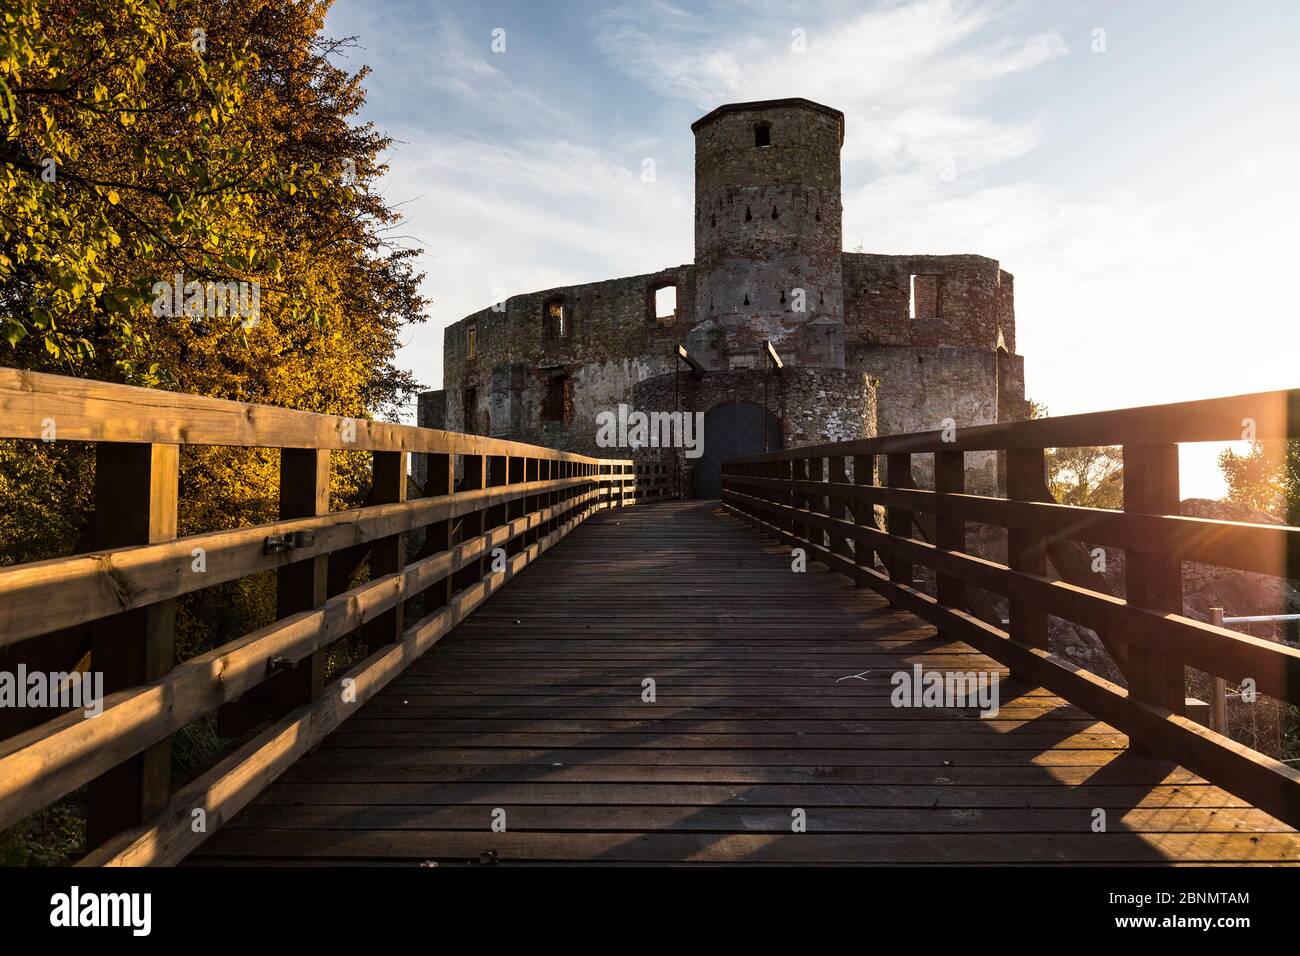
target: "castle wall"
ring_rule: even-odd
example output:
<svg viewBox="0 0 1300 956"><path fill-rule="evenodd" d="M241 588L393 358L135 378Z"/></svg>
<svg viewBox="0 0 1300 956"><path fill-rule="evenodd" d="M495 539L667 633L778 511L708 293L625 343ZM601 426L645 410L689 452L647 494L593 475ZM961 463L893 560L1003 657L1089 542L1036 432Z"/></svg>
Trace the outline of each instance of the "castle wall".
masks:
<svg viewBox="0 0 1300 956"><path fill-rule="evenodd" d="M444 427L595 454L595 414L627 399L637 381L672 369L680 330L677 316L693 314L694 267L685 265L659 272L508 297L502 311L485 308L446 328L444 335ZM668 283L677 285L676 315L663 320L654 317L654 291ZM558 300L563 308L560 328L546 306ZM468 329L475 330L475 355L467 357ZM466 394L473 398L467 421ZM569 379L567 391L558 382Z"/></svg>
<svg viewBox="0 0 1300 956"><path fill-rule="evenodd" d="M851 352L850 365L877 379L877 429L883 435L943 429L944 419L951 418L958 428L998 422L998 358L996 353L963 348L891 346L863 346ZM974 493L998 494L998 458L993 452L974 452L966 454L967 488ZM921 487L932 487L933 464L931 455L916 455L913 460L914 475Z"/></svg>
<svg viewBox="0 0 1300 956"><path fill-rule="evenodd" d="M1000 268L996 260L974 255L915 256L843 253L847 347L866 345L905 345L978 349L993 352L1000 341L1010 353L1015 351L1013 276ZM927 277L918 282L916 317L911 317L912 278Z"/></svg>
<svg viewBox="0 0 1300 956"><path fill-rule="evenodd" d="M763 381L770 384L769 406L781 421L785 447L939 428L948 417L960 427L1025 418L1023 359L1015 353L1014 279L996 260L976 255L909 256L842 252L840 173L843 114L801 99L723 105L692 125L696 140L695 262L654 273L511 296L499 311L486 308L446 328L444 341L444 390L420 399L420 423L609 457L619 451L596 446L597 416L624 403L643 411L706 411L724 401L761 402ZM995 455L968 454L968 488L997 494L1001 469ZM656 319L653 293L667 283L677 288L676 314ZM682 366L674 397L678 342L709 371L698 381ZM780 374L767 375L763 344L772 341L787 364ZM917 480L926 485L933 475L929 456L915 457ZM466 354L472 328L475 348Z"/></svg>
<svg viewBox="0 0 1300 956"><path fill-rule="evenodd" d="M783 448L790 448L873 437L877 434L877 392L872 378L859 370L789 367L777 371L743 370L710 372L697 380L683 373L675 383L672 373L638 382L631 397L631 406L644 411L673 411L706 412L727 402L745 402L765 407L779 421ZM695 463L672 450L626 449L605 456L621 457L627 454L639 461L663 463L683 469L683 486L691 489ZM711 441L707 427L702 440Z"/></svg>

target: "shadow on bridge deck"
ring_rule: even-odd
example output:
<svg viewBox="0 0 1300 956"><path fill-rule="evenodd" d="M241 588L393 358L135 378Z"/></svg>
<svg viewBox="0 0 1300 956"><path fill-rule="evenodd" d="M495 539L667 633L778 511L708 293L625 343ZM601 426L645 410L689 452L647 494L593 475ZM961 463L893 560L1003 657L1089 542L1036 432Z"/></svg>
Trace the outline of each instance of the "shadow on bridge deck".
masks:
<svg viewBox="0 0 1300 956"><path fill-rule="evenodd" d="M788 549L776 548L708 502L673 502L598 513L496 595L206 843L189 862L265 864L523 862L1055 863L1272 862L1300 860L1300 839L1292 829L1178 766L1128 753L1124 736L1042 689L1003 680L996 719L967 708L897 708L890 706L891 675L920 663L926 671L1005 671L992 661L817 565L792 574ZM1094 832L1095 808L1106 810L1106 833ZM655 702L643 701L645 679L655 681ZM791 831L799 809L807 832Z"/></svg>

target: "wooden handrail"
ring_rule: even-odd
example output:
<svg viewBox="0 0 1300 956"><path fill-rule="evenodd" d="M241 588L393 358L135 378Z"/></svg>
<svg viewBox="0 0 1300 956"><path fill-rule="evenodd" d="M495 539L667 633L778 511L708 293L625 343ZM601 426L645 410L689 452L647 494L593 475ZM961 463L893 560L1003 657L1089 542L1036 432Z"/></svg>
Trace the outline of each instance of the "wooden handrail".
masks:
<svg viewBox="0 0 1300 956"><path fill-rule="evenodd" d="M115 613L147 605L363 543L394 535L533 495L590 486L596 477L553 480L462 492L436 498L423 498L395 504L370 506L327 515L189 536L154 545L143 545L0 568L0 646L60 628L74 626ZM267 552L267 539L307 533L314 535L314 541L283 552ZM190 574L195 548L204 551L204 572Z"/></svg>
<svg viewBox="0 0 1300 956"><path fill-rule="evenodd" d="M1248 424L1260 439L1300 438L1300 389L1075 416L867 439L724 460L721 492L725 509L767 534L796 547L933 624L945 635L965 642L1128 734L1134 743L1170 758L1293 825L1300 825L1300 771L1204 727L1184 715L1186 666L1235 681L1252 677L1259 693L1300 705L1300 650L1189 618L1182 613L1181 562L1188 561L1300 580L1300 528L1186 517L1177 514L1177 442L1235 440ZM1045 448L1123 445L1125 510L1116 512L1043 502ZM1047 649L1045 622L1049 614L1097 631L1129 684L1126 689L1085 671ZM1069 582L1048 575L1048 558L1072 557L1081 543L1119 548L1126 553L1127 599L1114 596L1103 579L1081 580L1078 567L1057 570ZM973 494L965 489L962 456L967 450L1008 453L1009 498ZM968 552L964 531L966 522L1004 528L1010 540L1006 565ZM935 453L936 490L918 489L911 477L911 456L917 453ZM912 582L914 564L934 571L938 592L931 596ZM1011 624L990 617L985 591L1007 600ZM915 527L923 515L938 533L917 538ZM876 483L874 456L885 456L885 482ZM886 508L886 528L877 525L877 505ZM877 554L888 571L876 569Z"/></svg>
<svg viewBox="0 0 1300 956"><path fill-rule="evenodd" d="M504 440L0 368L0 438L97 442L95 542L109 545L90 552L0 569L0 646L39 647L42 634L89 626L92 672L110 658L122 658L97 718L73 710L0 742L0 830L84 785L89 785L89 863L161 863L177 861L351 712L505 583L598 509L630 505L638 500L638 467L630 460L597 458ZM176 538L177 448L180 444L281 448L281 520L261 525ZM272 569L277 575L279 613L275 622L173 667L170 645L176 598ZM244 719L252 732L242 747L176 795L169 794L169 736L214 710ZM373 505L328 513L329 449L371 451L375 463ZM362 628L372 654L334 683L324 684L323 651ZM370 551L372 579L328 597L324 563L332 556L355 568L360 544ZM429 456L428 497L405 500L408 454ZM424 529L425 548L408 561L403 535ZM411 598L424 594L428 601L420 621L403 621ZM207 828L192 828L191 811L208 808ZM466 477L460 491L453 489L458 459ZM114 514L118 502L134 510L125 517Z"/></svg>
<svg viewBox="0 0 1300 956"><path fill-rule="evenodd" d="M797 460L807 456L846 456L1026 449L1243 440L1249 433L1260 440L1293 438L1300 417L1300 388L1193 401L958 428L952 441L946 439L944 430L895 435L770 452L730 459L734 464Z"/></svg>
<svg viewBox="0 0 1300 956"><path fill-rule="evenodd" d="M1142 552L1167 555L1183 560L1281 577L1300 578L1300 528L1172 515L1154 515L927 490L827 482L818 486L819 492L850 502L891 506L901 509L982 524L1033 531L1051 541L1072 540ZM758 488L782 488L809 491L814 483L735 474L733 483Z"/></svg>

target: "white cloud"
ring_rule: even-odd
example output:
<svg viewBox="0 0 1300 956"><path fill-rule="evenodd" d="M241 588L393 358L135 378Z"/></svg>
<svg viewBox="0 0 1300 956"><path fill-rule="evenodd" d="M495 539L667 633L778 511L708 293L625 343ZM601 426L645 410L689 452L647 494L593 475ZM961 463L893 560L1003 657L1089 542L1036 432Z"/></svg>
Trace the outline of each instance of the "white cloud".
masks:
<svg viewBox="0 0 1300 956"><path fill-rule="evenodd" d="M1088 191L1033 157L1064 120L1048 99L1033 113L1035 74L1070 53L1057 32L1014 32L1010 3L944 0L884 4L864 11L858 4L725 3L713 13L639 0L593 18L592 27L606 65L655 93L704 112L725 101L802 96L845 110L845 245L876 252L977 253L997 258L1016 278L1019 351L1026 355L1029 393L1061 413L1291 385L1287 355L1300 351L1293 306L1285 297L1289 224L1300 214L1295 190L1263 182L1273 168L1286 172L1288 154L1261 157L1258 184L1241 185L1240 160L1222 165L1227 186L1212 169L1192 167L1198 151L1184 149L1165 167L1130 166L1122 190L1100 186ZM402 359L429 385L441 380L442 326L488 304L497 286L509 294L654 270L692 259L692 161L686 136L674 139L652 119L597 128L547 99L548 88L513 79L512 66L443 23L438 28L448 50L412 61L412 83L430 94L404 128L384 123L404 143L393 160L388 195L410 200L408 231L424 243L432 321L417 331ZM428 115L451 101L462 111L459 136L431 130ZM639 162L647 154L658 158L657 183L641 183ZM1102 127L1086 144L1100 151L1114 148ZM807 52L791 51L793 29L806 31ZM1176 177L1187 185L1182 194L1166 187Z"/></svg>
<svg viewBox="0 0 1300 956"><path fill-rule="evenodd" d="M491 304L496 288L512 295L556 286L648 272L692 259L691 181L658 173L655 182L642 182L640 164L628 165L598 149L561 140L537 140L492 144L452 137L418 138L405 147L386 187L393 196L414 196L407 206L407 228L425 248L419 266L428 273L423 290L432 301L429 323L416 329L402 357L428 385L441 379L443 327Z"/></svg>

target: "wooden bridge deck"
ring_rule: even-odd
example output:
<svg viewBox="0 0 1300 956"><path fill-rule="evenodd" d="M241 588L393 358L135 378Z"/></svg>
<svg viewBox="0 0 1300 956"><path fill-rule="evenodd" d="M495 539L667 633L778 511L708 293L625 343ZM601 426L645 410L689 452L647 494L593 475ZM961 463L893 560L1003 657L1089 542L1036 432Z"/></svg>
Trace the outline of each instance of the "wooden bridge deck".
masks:
<svg viewBox="0 0 1300 956"><path fill-rule="evenodd" d="M1040 688L1003 681L999 715L985 720L971 709L899 709L889 706L890 675L919 663L927 670L1002 671L994 662L815 564L806 574L791 574L789 554L706 502L673 502L598 513L478 610L189 857L192 864L238 864L535 862L1048 863L1275 863L1300 861L1300 835L1283 823L1171 763L1128 753L1124 736ZM1106 833L1093 833L1094 808L1106 809ZM791 832L794 810L805 811L807 832ZM655 680L655 702L642 702L644 678ZM504 811L506 832L492 832L496 810Z"/></svg>

